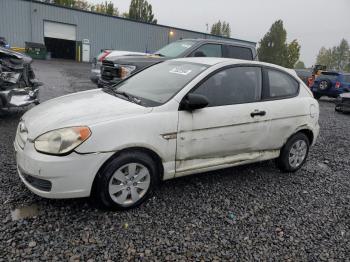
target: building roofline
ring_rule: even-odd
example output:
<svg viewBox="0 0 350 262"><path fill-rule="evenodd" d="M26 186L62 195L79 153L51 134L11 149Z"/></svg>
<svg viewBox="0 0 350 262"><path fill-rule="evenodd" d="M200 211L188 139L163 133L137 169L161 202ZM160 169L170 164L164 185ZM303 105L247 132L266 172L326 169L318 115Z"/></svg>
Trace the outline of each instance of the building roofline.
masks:
<svg viewBox="0 0 350 262"><path fill-rule="evenodd" d="M32 3L44 5L56 7L70 10L92 14L109 17L111 18L128 21L138 23L156 26L169 29L180 30L192 33L196 33L201 34L205 36L210 36L222 38L222 39L238 41L243 43L247 43L252 44L256 46L257 43L252 41L245 40L214 35L203 32L196 31L182 28L164 25L160 24L156 24L140 21L135 20L127 18L116 16L90 11L80 9L76 8L59 5L55 4L47 3L36 0L19 0L21 1L32 2Z"/></svg>

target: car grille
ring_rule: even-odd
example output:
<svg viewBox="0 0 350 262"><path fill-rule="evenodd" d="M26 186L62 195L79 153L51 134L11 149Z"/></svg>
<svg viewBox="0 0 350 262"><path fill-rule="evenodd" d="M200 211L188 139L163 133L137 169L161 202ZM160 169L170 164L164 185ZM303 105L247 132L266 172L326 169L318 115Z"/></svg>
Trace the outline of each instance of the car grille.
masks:
<svg viewBox="0 0 350 262"><path fill-rule="evenodd" d="M119 72L118 68L115 67L113 62L111 61L106 60L104 61L103 61L101 69L101 75L102 79L108 81L112 80L117 77L118 77L119 73Z"/></svg>
<svg viewBox="0 0 350 262"><path fill-rule="evenodd" d="M48 192L51 191L52 187L52 183L50 181L34 177L26 173L20 168L19 167L20 173L25 180L32 186L39 190Z"/></svg>

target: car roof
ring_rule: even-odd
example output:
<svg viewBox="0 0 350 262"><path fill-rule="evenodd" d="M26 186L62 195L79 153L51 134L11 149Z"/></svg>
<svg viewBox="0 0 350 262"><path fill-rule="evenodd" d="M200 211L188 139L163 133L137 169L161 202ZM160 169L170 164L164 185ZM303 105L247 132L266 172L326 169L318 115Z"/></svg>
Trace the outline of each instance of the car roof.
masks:
<svg viewBox="0 0 350 262"><path fill-rule="evenodd" d="M206 57L190 57L186 58L181 58L170 60L171 61L178 61L183 62L196 63L205 65L209 66L213 66L217 64L224 63L229 63L233 65L237 64L256 65L272 67L278 69L282 70L287 71L293 75L294 75L295 77L296 73L294 69L285 68L278 65L263 62L252 60L246 60L227 58Z"/></svg>
<svg viewBox="0 0 350 262"><path fill-rule="evenodd" d="M255 43L251 43L241 42L238 40L232 39L232 41L228 40L213 39L207 38L209 39L197 38L184 38L186 39L181 39L176 41L188 41L206 43L217 43L230 45L241 46L247 47L254 48L256 47Z"/></svg>

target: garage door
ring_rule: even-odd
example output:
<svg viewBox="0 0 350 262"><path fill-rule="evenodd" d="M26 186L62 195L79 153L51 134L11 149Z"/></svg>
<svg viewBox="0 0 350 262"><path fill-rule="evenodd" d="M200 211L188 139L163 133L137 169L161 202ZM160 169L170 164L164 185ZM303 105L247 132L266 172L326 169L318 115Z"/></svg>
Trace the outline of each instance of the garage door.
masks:
<svg viewBox="0 0 350 262"><path fill-rule="evenodd" d="M54 22L48 21L44 21L44 37L54 38L59 39L71 40L75 41L76 39L76 26L67 24Z"/></svg>

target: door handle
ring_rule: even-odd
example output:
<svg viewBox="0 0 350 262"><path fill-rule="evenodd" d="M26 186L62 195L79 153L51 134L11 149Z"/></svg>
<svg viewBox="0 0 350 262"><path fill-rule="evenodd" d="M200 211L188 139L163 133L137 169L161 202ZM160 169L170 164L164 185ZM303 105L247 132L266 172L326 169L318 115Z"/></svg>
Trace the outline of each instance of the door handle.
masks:
<svg viewBox="0 0 350 262"><path fill-rule="evenodd" d="M255 110L249 115L254 118L256 116L265 116L266 115L266 111Z"/></svg>

